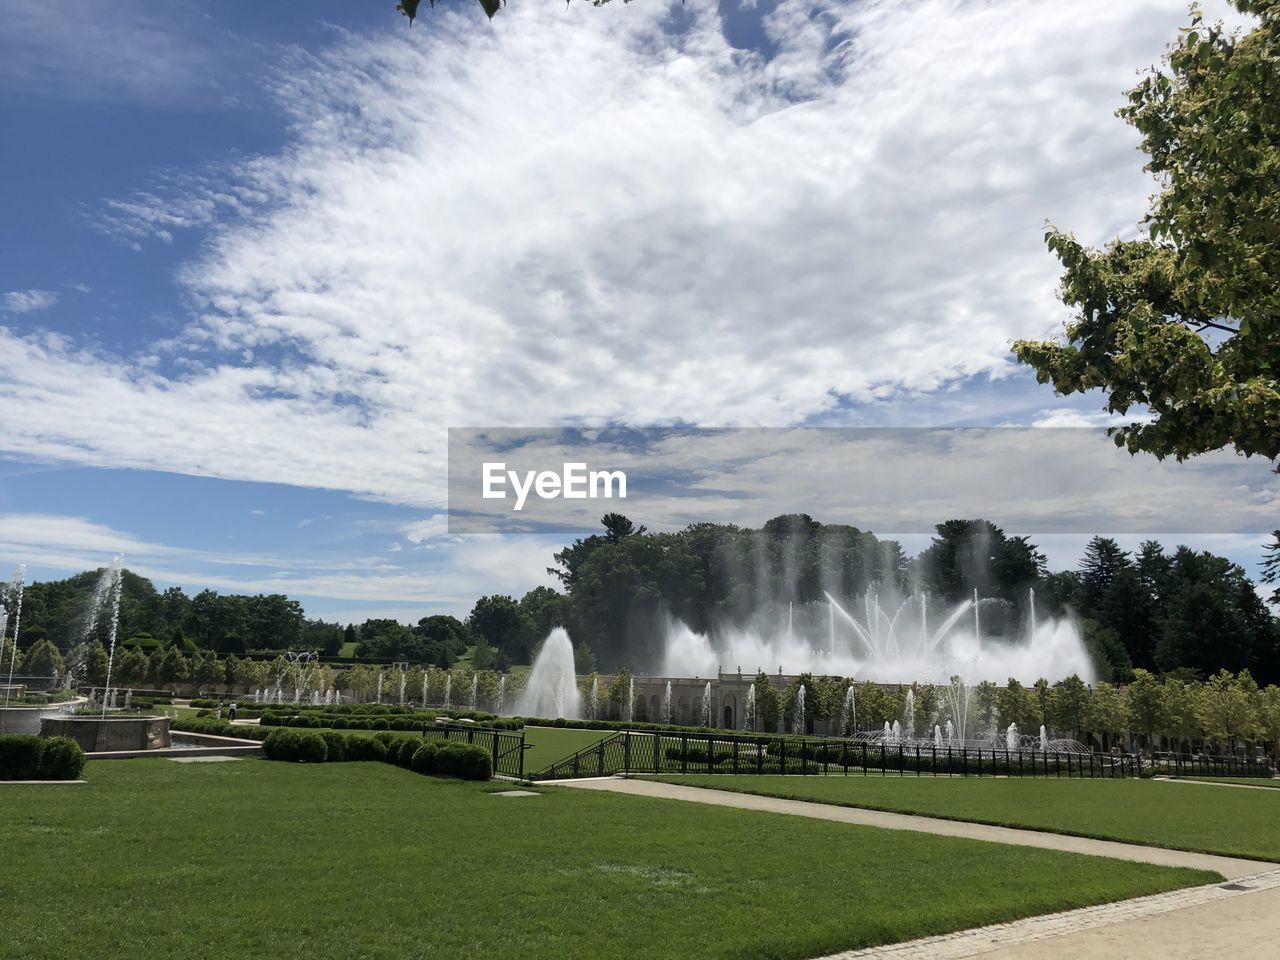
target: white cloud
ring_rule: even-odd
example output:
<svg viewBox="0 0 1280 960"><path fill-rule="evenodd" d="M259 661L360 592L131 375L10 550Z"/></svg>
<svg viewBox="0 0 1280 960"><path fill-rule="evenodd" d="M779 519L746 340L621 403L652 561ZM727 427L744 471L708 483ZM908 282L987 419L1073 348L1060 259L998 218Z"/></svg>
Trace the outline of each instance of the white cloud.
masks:
<svg viewBox="0 0 1280 960"><path fill-rule="evenodd" d="M232 37L217 27L196 0L170 0L162 5L139 0L114 0L110 3L82 4L72 10L53 4L13 0L0 0L0 87L13 87L30 96L54 96L93 101L128 100L160 105L197 100L208 102L229 99L233 88L243 93L240 72L228 68Z"/></svg>
<svg viewBox="0 0 1280 960"><path fill-rule="evenodd" d="M58 294L52 291L36 289L11 291L0 294L0 301L3 305L3 310L9 313L20 314L48 309L58 301Z"/></svg>
<svg viewBox="0 0 1280 960"><path fill-rule="evenodd" d="M1064 316L1053 296L1057 271L1040 238L1046 217L1097 243L1132 227L1150 191L1133 132L1111 115L1138 66L1155 61L1186 15L1182 0L985 5L946 0L808 3L795 0L768 16L774 60L730 48L712 7L691 4L689 33L667 36L662 3L560 11L541 4L519 4L491 32L447 11L428 30L346 38L324 54L289 58L274 91L296 122L286 149L190 181L189 198L175 203L155 193L117 202L112 211L131 243L197 223L213 231L203 254L180 274L199 313L182 336L121 358L51 333L22 337L0 327L0 400L27 412L0 422L0 448L28 456L330 488L421 507L443 507L446 426L669 421L779 425L838 415L841 405L937 391L978 376L1007 377L1010 338L1051 332Z"/></svg>

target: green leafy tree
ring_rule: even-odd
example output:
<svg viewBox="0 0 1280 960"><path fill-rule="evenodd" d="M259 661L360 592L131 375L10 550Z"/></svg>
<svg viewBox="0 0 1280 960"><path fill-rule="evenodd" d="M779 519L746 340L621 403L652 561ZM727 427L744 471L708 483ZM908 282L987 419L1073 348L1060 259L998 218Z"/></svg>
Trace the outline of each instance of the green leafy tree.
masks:
<svg viewBox="0 0 1280 960"><path fill-rule="evenodd" d="M1109 683L1099 682L1094 689L1091 697L1087 723L1092 730L1102 736L1104 748L1109 748L1120 741L1122 735L1127 728L1129 720L1124 697L1118 689Z"/></svg>
<svg viewBox="0 0 1280 960"><path fill-rule="evenodd" d="M138 648L127 648L117 651L113 673L113 686L118 679L119 685L128 686L141 685L146 682L149 672L149 658L143 650Z"/></svg>
<svg viewBox="0 0 1280 960"><path fill-rule="evenodd" d="M1049 695L1049 713L1052 727L1065 733L1070 733L1073 738L1079 739L1087 721L1091 695L1089 689L1079 676L1073 674L1053 687Z"/></svg>
<svg viewBox="0 0 1280 960"><path fill-rule="evenodd" d="M758 731L771 731L775 729L782 715L782 702L778 689L769 675L760 670L754 679L755 693L755 726Z"/></svg>
<svg viewBox="0 0 1280 960"><path fill-rule="evenodd" d="M1078 312L1061 342L1017 341L1013 353L1062 394L1103 389L1109 410L1125 415L1135 407L1151 412L1150 421L1138 420L1112 430L1116 443L1131 450L1182 458L1226 447L1274 460L1280 453L1280 286L1280 4L1273 0L1233 0L1237 10L1258 16L1256 26L1242 35L1203 22L1199 10L1170 51L1163 70L1153 70L1128 94L1129 102L1118 114L1140 131L1148 169L1159 178L1161 188L1145 221L1147 236L1095 250L1052 228L1046 243L1063 263L1062 298Z"/></svg>
<svg viewBox="0 0 1280 960"><path fill-rule="evenodd" d="M1234 751L1238 739L1253 739L1259 730L1256 708L1250 694L1250 688L1257 689L1245 670L1238 678L1228 671L1222 670L1209 679L1202 690L1199 700L1199 718L1206 736L1216 741L1230 751Z"/></svg>
<svg viewBox="0 0 1280 960"><path fill-rule="evenodd" d="M24 662L24 669L26 673L33 676L50 677L61 673L64 667L63 658L50 640L44 638L31 645L26 654Z"/></svg>
<svg viewBox="0 0 1280 960"><path fill-rule="evenodd" d="M1132 728L1138 733L1144 735L1149 752L1154 749L1154 741L1157 733L1165 729L1167 721L1167 706L1165 693L1159 680L1147 670L1137 669L1133 681L1127 686L1125 692L1126 704Z"/></svg>

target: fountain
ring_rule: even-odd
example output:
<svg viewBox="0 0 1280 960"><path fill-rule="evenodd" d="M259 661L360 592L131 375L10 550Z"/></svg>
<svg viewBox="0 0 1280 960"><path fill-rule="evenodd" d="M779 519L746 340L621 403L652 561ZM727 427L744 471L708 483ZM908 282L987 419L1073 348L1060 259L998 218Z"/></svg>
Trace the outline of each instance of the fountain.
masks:
<svg viewBox="0 0 1280 960"><path fill-rule="evenodd" d="M4 705L8 707L13 685L13 679L18 648L26 568L26 564L18 564L11 577L5 595L7 601L6 610L8 605L12 605L14 609L13 618L13 634L10 655L9 670ZM3 628L0 632L0 668L3 664L4 640L8 630L8 616L6 611Z"/></svg>
<svg viewBox="0 0 1280 960"><path fill-rule="evenodd" d="M718 622L709 633L698 633L676 620L667 627L662 673L667 676L707 676L726 661L782 664L791 673L809 672L867 679L883 683L927 682L942 685L958 673L971 681L1003 682L1012 676L1030 682L1043 676L1052 683L1075 673L1088 683L1095 679L1094 665L1072 620L1040 617L1034 613L1035 595L1029 591L1026 602L1033 612L1007 637L996 634L982 608L1004 604L1003 600L973 596L947 609L920 591L903 596L881 584L882 594L870 589L853 604L826 592L822 600L785 607L777 617L777 607L762 608L745 624Z"/></svg>
<svg viewBox="0 0 1280 960"><path fill-rule="evenodd" d="M891 728L892 742L897 743L901 743L903 739L902 728L899 720L894 720Z"/></svg>
<svg viewBox="0 0 1280 960"><path fill-rule="evenodd" d="M1019 731L1016 723L1010 723L1006 732L1006 749L1013 751L1018 749L1020 745Z"/></svg>
<svg viewBox="0 0 1280 960"><path fill-rule="evenodd" d="M516 711L520 716L576 719L581 719L581 697L576 682L572 641L564 628L557 627L550 632L536 656L526 684L516 702Z"/></svg>
<svg viewBox="0 0 1280 960"><path fill-rule="evenodd" d="M915 693L914 689L908 689L906 693L901 720L901 727L904 734L907 738L913 738L915 735L916 724L915 707Z"/></svg>
<svg viewBox="0 0 1280 960"><path fill-rule="evenodd" d="M443 706L445 710L449 710L451 705L451 698L452 676L452 672L447 672L445 678L445 682Z"/></svg>
<svg viewBox="0 0 1280 960"><path fill-rule="evenodd" d="M662 703L662 713L661 718L663 723L670 724L672 721L672 685L669 679L665 685ZM749 692L749 696L753 697L754 693L754 685L752 685Z"/></svg>
<svg viewBox="0 0 1280 960"><path fill-rule="evenodd" d="M118 554L113 559L101 578L95 601L100 597L110 608L108 657L101 718L105 718L111 687L111 681L119 619L119 610L122 586L123 556ZM103 588L103 581L105 581L105 594ZM96 613L94 620L96 628Z"/></svg>
<svg viewBox="0 0 1280 960"><path fill-rule="evenodd" d="M599 703L598 694L599 680L597 676L593 676L589 696L589 703L590 719L594 720L599 719L598 708Z"/></svg>
<svg viewBox="0 0 1280 960"><path fill-rule="evenodd" d="M422 673L422 679L421 700L424 710L427 706L428 702L428 672L425 668Z"/></svg>
<svg viewBox="0 0 1280 960"><path fill-rule="evenodd" d="M1039 743L1041 752L1048 752L1049 742L1045 725L1041 724L1039 731Z"/></svg>
<svg viewBox="0 0 1280 960"><path fill-rule="evenodd" d="M934 745L935 749L940 749L943 745L943 735L940 727L935 724L934 729Z"/></svg>
<svg viewBox="0 0 1280 960"><path fill-rule="evenodd" d="M702 696L702 715L704 727L710 727L712 718L712 689L711 684L708 680L704 689Z"/></svg>
<svg viewBox="0 0 1280 960"><path fill-rule="evenodd" d="M948 743L953 743L956 738L956 729L951 719L946 720L946 739Z"/></svg>
<svg viewBox="0 0 1280 960"><path fill-rule="evenodd" d="M505 713L506 688L507 674L502 674L499 679L498 690L498 698L497 713L501 715Z"/></svg>
<svg viewBox="0 0 1280 960"><path fill-rule="evenodd" d="M744 714L744 728L754 731L756 727L756 691L755 684L751 683L748 689ZM670 684L668 681L665 706L669 723L670 701Z"/></svg>
<svg viewBox="0 0 1280 960"><path fill-rule="evenodd" d="M625 722L629 724L633 722L635 697L635 687L634 678L630 678L629 682L627 700L625 707Z"/></svg>
<svg viewBox="0 0 1280 960"><path fill-rule="evenodd" d="M841 736L851 736L856 730L856 708L854 688L851 684L846 690L842 705L839 723L839 732Z"/></svg>
<svg viewBox="0 0 1280 960"><path fill-rule="evenodd" d="M407 677L405 671L401 669L400 673L399 688L399 705L403 706L405 702L405 697Z"/></svg>
<svg viewBox="0 0 1280 960"><path fill-rule="evenodd" d="M471 681L470 698L470 711L475 712L477 708L478 684L478 674L473 672Z"/></svg>

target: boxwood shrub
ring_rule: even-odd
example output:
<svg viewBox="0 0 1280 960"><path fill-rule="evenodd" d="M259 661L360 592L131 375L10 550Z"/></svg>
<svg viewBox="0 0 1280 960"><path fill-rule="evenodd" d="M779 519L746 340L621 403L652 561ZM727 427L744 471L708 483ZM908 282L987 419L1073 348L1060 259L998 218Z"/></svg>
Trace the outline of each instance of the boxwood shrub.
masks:
<svg viewBox="0 0 1280 960"><path fill-rule="evenodd" d="M37 736L29 735L0 735L0 780L24 780L39 779L39 773L45 742Z"/></svg>
<svg viewBox="0 0 1280 960"><path fill-rule="evenodd" d="M58 736L49 738L45 741L36 779L49 780L78 780L84 768L86 758L79 744L71 738Z"/></svg>
<svg viewBox="0 0 1280 960"><path fill-rule="evenodd" d="M328 757L328 750L325 738L319 734L305 733L282 729L272 731L263 742L263 752L268 759L295 762L319 763L325 762Z"/></svg>

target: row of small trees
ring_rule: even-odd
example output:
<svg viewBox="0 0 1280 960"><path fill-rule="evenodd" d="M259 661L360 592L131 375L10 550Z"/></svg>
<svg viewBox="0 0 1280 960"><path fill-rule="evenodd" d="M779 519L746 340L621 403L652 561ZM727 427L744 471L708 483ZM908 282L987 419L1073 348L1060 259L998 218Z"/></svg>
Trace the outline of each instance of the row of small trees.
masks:
<svg viewBox="0 0 1280 960"><path fill-rule="evenodd" d="M1223 670L1204 683L1157 676L1139 668L1132 682L1121 687L1102 681L1091 686L1075 675L1053 685L1042 679L1029 687L1012 678L1003 686L984 681L969 690L965 722L968 732L1006 728L1013 722L1023 733L1034 733L1043 724L1053 736L1077 739L1105 749L1137 747L1153 750L1232 752L1239 746L1267 745L1280 759L1280 686L1259 687L1247 669L1236 674ZM839 721L848 688L854 686L855 726L865 730L903 719L908 690L913 691L915 727L908 735L927 737L935 725L944 726L948 720L960 726L946 686L919 684L885 687L871 683L851 684L841 678L802 676L782 694L767 673L755 677L756 718L762 728L796 716L799 685L805 685L805 720Z"/></svg>

